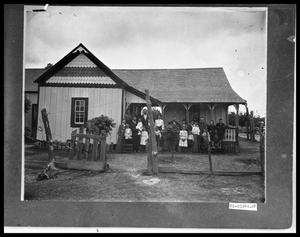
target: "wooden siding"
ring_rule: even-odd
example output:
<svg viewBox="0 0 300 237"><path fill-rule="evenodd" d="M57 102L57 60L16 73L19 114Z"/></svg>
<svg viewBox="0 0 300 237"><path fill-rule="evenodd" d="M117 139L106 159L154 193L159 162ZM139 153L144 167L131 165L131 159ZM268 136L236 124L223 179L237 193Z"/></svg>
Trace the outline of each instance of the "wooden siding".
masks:
<svg viewBox="0 0 300 237"><path fill-rule="evenodd" d="M71 87L73 88L65 87L40 87L39 104L38 124L38 128L42 127L42 130L38 129L37 135L37 139L45 140L44 128L41 117L41 109L45 107L47 111L53 138L54 140L65 141L71 138L71 132L77 128L71 128L71 101L72 97L88 97L89 99L88 119L94 118L103 114L113 118L116 126L112 131L110 136L107 139L107 144L112 142L115 144L117 140L117 129L121 121L122 91L122 89L116 88L83 88Z"/></svg>

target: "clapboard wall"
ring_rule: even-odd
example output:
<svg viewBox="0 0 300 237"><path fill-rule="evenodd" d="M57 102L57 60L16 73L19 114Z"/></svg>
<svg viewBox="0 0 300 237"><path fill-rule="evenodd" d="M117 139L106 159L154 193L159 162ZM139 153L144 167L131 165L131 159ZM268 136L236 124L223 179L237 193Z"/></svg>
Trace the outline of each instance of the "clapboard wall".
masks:
<svg viewBox="0 0 300 237"><path fill-rule="evenodd" d="M63 142L70 138L72 131L76 129L71 127L71 97L89 97L88 112L88 119L100 116L102 114L111 117L117 125L112 131L110 136L107 137L107 144L112 142L115 144L117 140L117 131L118 127L121 122L122 100L122 89L116 88L103 88L59 87L40 87L39 100L38 126L37 139L42 140L46 140L41 114L41 109L46 108L52 134L53 140L63 141Z"/></svg>

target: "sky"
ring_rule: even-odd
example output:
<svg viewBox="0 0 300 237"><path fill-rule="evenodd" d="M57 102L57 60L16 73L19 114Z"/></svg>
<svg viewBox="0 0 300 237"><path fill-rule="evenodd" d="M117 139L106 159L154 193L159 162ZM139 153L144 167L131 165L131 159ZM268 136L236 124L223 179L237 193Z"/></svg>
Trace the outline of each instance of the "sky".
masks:
<svg viewBox="0 0 300 237"><path fill-rule="evenodd" d="M266 10L262 8L176 7L110 7L54 6L50 5L45 12L34 12L28 9L33 7L28 7L25 16L25 68L43 68L49 63L56 63L80 43L84 44L95 56L111 69L136 69L189 68L223 67L231 86L242 98L247 100L249 110L253 110L255 115L265 116L266 112L266 49L267 45ZM240 106L240 111L245 112L244 106ZM230 112L235 110L231 107Z"/></svg>

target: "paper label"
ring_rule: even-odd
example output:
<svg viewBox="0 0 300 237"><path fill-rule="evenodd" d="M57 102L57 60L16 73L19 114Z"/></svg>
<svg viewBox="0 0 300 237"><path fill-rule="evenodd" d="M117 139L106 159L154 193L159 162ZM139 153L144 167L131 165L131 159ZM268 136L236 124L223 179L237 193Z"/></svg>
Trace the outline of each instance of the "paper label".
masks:
<svg viewBox="0 0 300 237"><path fill-rule="evenodd" d="M229 203L229 209L242 210L253 211L257 211L257 203Z"/></svg>

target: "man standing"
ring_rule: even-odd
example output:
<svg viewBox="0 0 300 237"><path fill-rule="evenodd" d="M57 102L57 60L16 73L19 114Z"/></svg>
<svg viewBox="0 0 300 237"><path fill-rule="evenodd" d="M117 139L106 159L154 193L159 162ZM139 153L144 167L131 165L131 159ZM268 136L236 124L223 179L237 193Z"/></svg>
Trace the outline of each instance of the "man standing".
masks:
<svg viewBox="0 0 300 237"><path fill-rule="evenodd" d="M148 113L147 109L143 109L142 114L141 120L143 125L143 126L148 133L149 131L149 126Z"/></svg>
<svg viewBox="0 0 300 237"><path fill-rule="evenodd" d="M207 131L207 123L206 125L205 121L203 117L200 117L199 127L200 131L199 142L199 150L203 152L205 149L205 144L206 142L204 136L203 138L203 133L206 133Z"/></svg>
<svg viewBox="0 0 300 237"><path fill-rule="evenodd" d="M227 126L224 124L222 118L220 118L218 123L216 124L217 136L218 139L217 140L218 143L220 148L222 148L222 141L224 137L225 133L225 130Z"/></svg>
<svg viewBox="0 0 300 237"><path fill-rule="evenodd" d="M215 146L216 138L216 127L214 123L214 120L211 120L210 123L207 128L210 135L210 137L212 148L216 147Z"/></svg>

